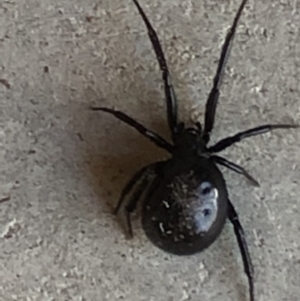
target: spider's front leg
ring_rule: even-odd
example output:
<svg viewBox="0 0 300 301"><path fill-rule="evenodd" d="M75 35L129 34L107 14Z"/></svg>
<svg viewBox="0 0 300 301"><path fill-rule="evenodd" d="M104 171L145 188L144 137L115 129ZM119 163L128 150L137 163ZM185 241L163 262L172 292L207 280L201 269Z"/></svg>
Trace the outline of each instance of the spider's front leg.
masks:
<svg viewBox="0 0 300 301"><path fill-rule="evenodd" d="M236 15L233 23L227 35L221 51L220 57L216 73L214 79L213 86L210 92L208 99L206 103L204 128L203 138L206 143L208 143L210 138L210 134L213 129L217 104L220 92L219 90L221 85L226 65L229 55L238 22L247 0L243 0Z"/></svg>
<svg viewBox="0 0 300 301"><path fill-rule="evenodd" d="M156 32L152 26L149 20L137 0L133 0L133 1L137 8L147 28L149 37L156 55L160 68L162 72L162 77L164 82L165 90L165 94L167 105L167 114L169 127L173 138L177 131L178 122L177 119L177 102L175 92L172 84L170 75L165 57L158 37Z"/></svg>

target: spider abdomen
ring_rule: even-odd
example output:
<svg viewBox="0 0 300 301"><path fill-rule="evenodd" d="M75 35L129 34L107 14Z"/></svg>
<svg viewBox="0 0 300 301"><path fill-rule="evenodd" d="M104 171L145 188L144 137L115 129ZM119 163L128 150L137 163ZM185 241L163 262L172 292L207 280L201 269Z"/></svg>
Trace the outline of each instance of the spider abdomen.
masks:
<svg viewBox="0 0 300 301"><path fill-rule="evenodd" d="M148 238L158 247L167 252L179 255L190 255L201 251L209 246L218 237L222 230L227 216L227 192L224 179L218 169L209 159L196 157L188 163L182 161L172 160L166 165L162 174L153 184L152 193L147 195L143 204L142 219L143 227Z"/></svg>

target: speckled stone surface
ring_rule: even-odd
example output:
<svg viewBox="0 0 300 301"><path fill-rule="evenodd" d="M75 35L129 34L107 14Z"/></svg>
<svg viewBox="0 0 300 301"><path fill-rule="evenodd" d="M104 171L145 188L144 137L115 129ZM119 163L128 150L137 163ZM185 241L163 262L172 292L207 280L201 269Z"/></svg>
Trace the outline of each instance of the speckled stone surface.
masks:
<svg viewBox="0 0 300 301"><path fill-rule="evenodd" d="M164 98L160 72L143 23L131 1L27 0L0 0L0 230L0 301L39 301L106 301L241 301L248 300L248 285L231 225L227 223L220 238L206 252L190 257L171 256L157 249L145 238L137 214L134 219L134 239L127 240L120 224L111 212L126 181L141 166L168 156L127 126L108 115L88 111L89 105L102 105L119 108L168 138ZM261 188L253 188L244 178L223 169L232 201L236 207L246 231L255 269L256 301L300 301L300 202L299 198L300 164L300 130L276 132L244 141L224 153L225 157L243 166L260 181ZM243 13L227 69L218 109L213 141L247 128L269 122L300 122L300 1L296 0L251 1ZM170 68L178 98L181 118L185 121L203 120L205 101L211 87L221 45L240 1L193 0L179 1L139 0L159 34Z"/></svg>

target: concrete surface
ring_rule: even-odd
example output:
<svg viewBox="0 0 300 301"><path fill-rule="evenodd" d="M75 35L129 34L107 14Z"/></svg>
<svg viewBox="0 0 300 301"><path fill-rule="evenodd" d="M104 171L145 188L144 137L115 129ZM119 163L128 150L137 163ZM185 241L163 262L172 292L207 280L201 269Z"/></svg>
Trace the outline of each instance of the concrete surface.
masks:
<svg viewBox="0 0 300 301"><path fill-rule="evenodd" d="M146 238L136 215L134 225L134 240L126 240L121 226L110 212L130 175L145 164L168 156L135 132L108 115L90 112L87 108L92 104L119 108L168 138L168 133L160 73L142 21L131 1L27 0L0 0L0 101L1 105L0 242L0 301L18 300L155 301L211 301L248 300L248 283L244 275L240 254L231 226L227 224L219 240L205 252L191 257L173 257L155 248ZM257 301L299 301L300 290L299 193L300 169L299 160L300 130L279 131L246 141L224 152L224 156L244 166L261 182L261 188L253 188L241 177L223 168L232 199L239 213L247 234L254 265ZM300 122L300 30L300 2L296 0L251 1L242 17L227 70L213 135L213 141L247 128L267 122ZM240 1L141 0L141 4L159 32L174 80L179 101L181 117L186 121L202 120L206 98L211 85L221 44Z"/></svg>

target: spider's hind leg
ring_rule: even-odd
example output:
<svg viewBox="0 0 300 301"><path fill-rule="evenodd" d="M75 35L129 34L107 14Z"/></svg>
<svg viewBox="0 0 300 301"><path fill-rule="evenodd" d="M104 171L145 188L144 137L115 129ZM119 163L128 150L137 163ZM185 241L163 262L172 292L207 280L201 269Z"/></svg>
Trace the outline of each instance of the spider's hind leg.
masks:
<svg viewBox="0 0 300 301"><path fill-rule="evenodd" d="M215 161L214 162L228 168L237 173L244 175L254 186L258 187L260 186L257 180L255 180L253 176L252 176L242 167L222 157L213 155L215 156L211 156L211 159Z"/></svg>
<svg viewBox="0 0 300 301"><path fill-rule="evenodd" d="M126 196L134 187L138 182L138 181L144 177L145 177L146 171L151 167L148 165L137 171L127 183L123 189L120 197L116 207L115 208L113 212L116 215L118 212L123 203Z"/></svg>
<svg viewBox="0 0 300 301"><path fill-rule="evenodd" d="M238 243L242 257L244 268L245 273L247 276L249 284L250 301L254 301L255 300L254 295L254 283L253 281L254 271L250 255L248 248L245 234L237 213L233 205L229 199L228 200L228 217L234 228L234 230Z"/></svg>
<svg viewBox="0 0 300 301"><path fill-rule="evenodd" d="M147 187L150 182L156 174L156 168L163 163L159 162L151 164L144 167L134 174L134 175L128 182L124 188L121 194L120 198L116 207L113 214L117 214L121 207L124 201L126 196L135 188L127 203L124 207L124 212L126 220L128 234L131 238L133 235L131 220L131 215L136 209L138 201L140 200L143 193Z"/></svg>

